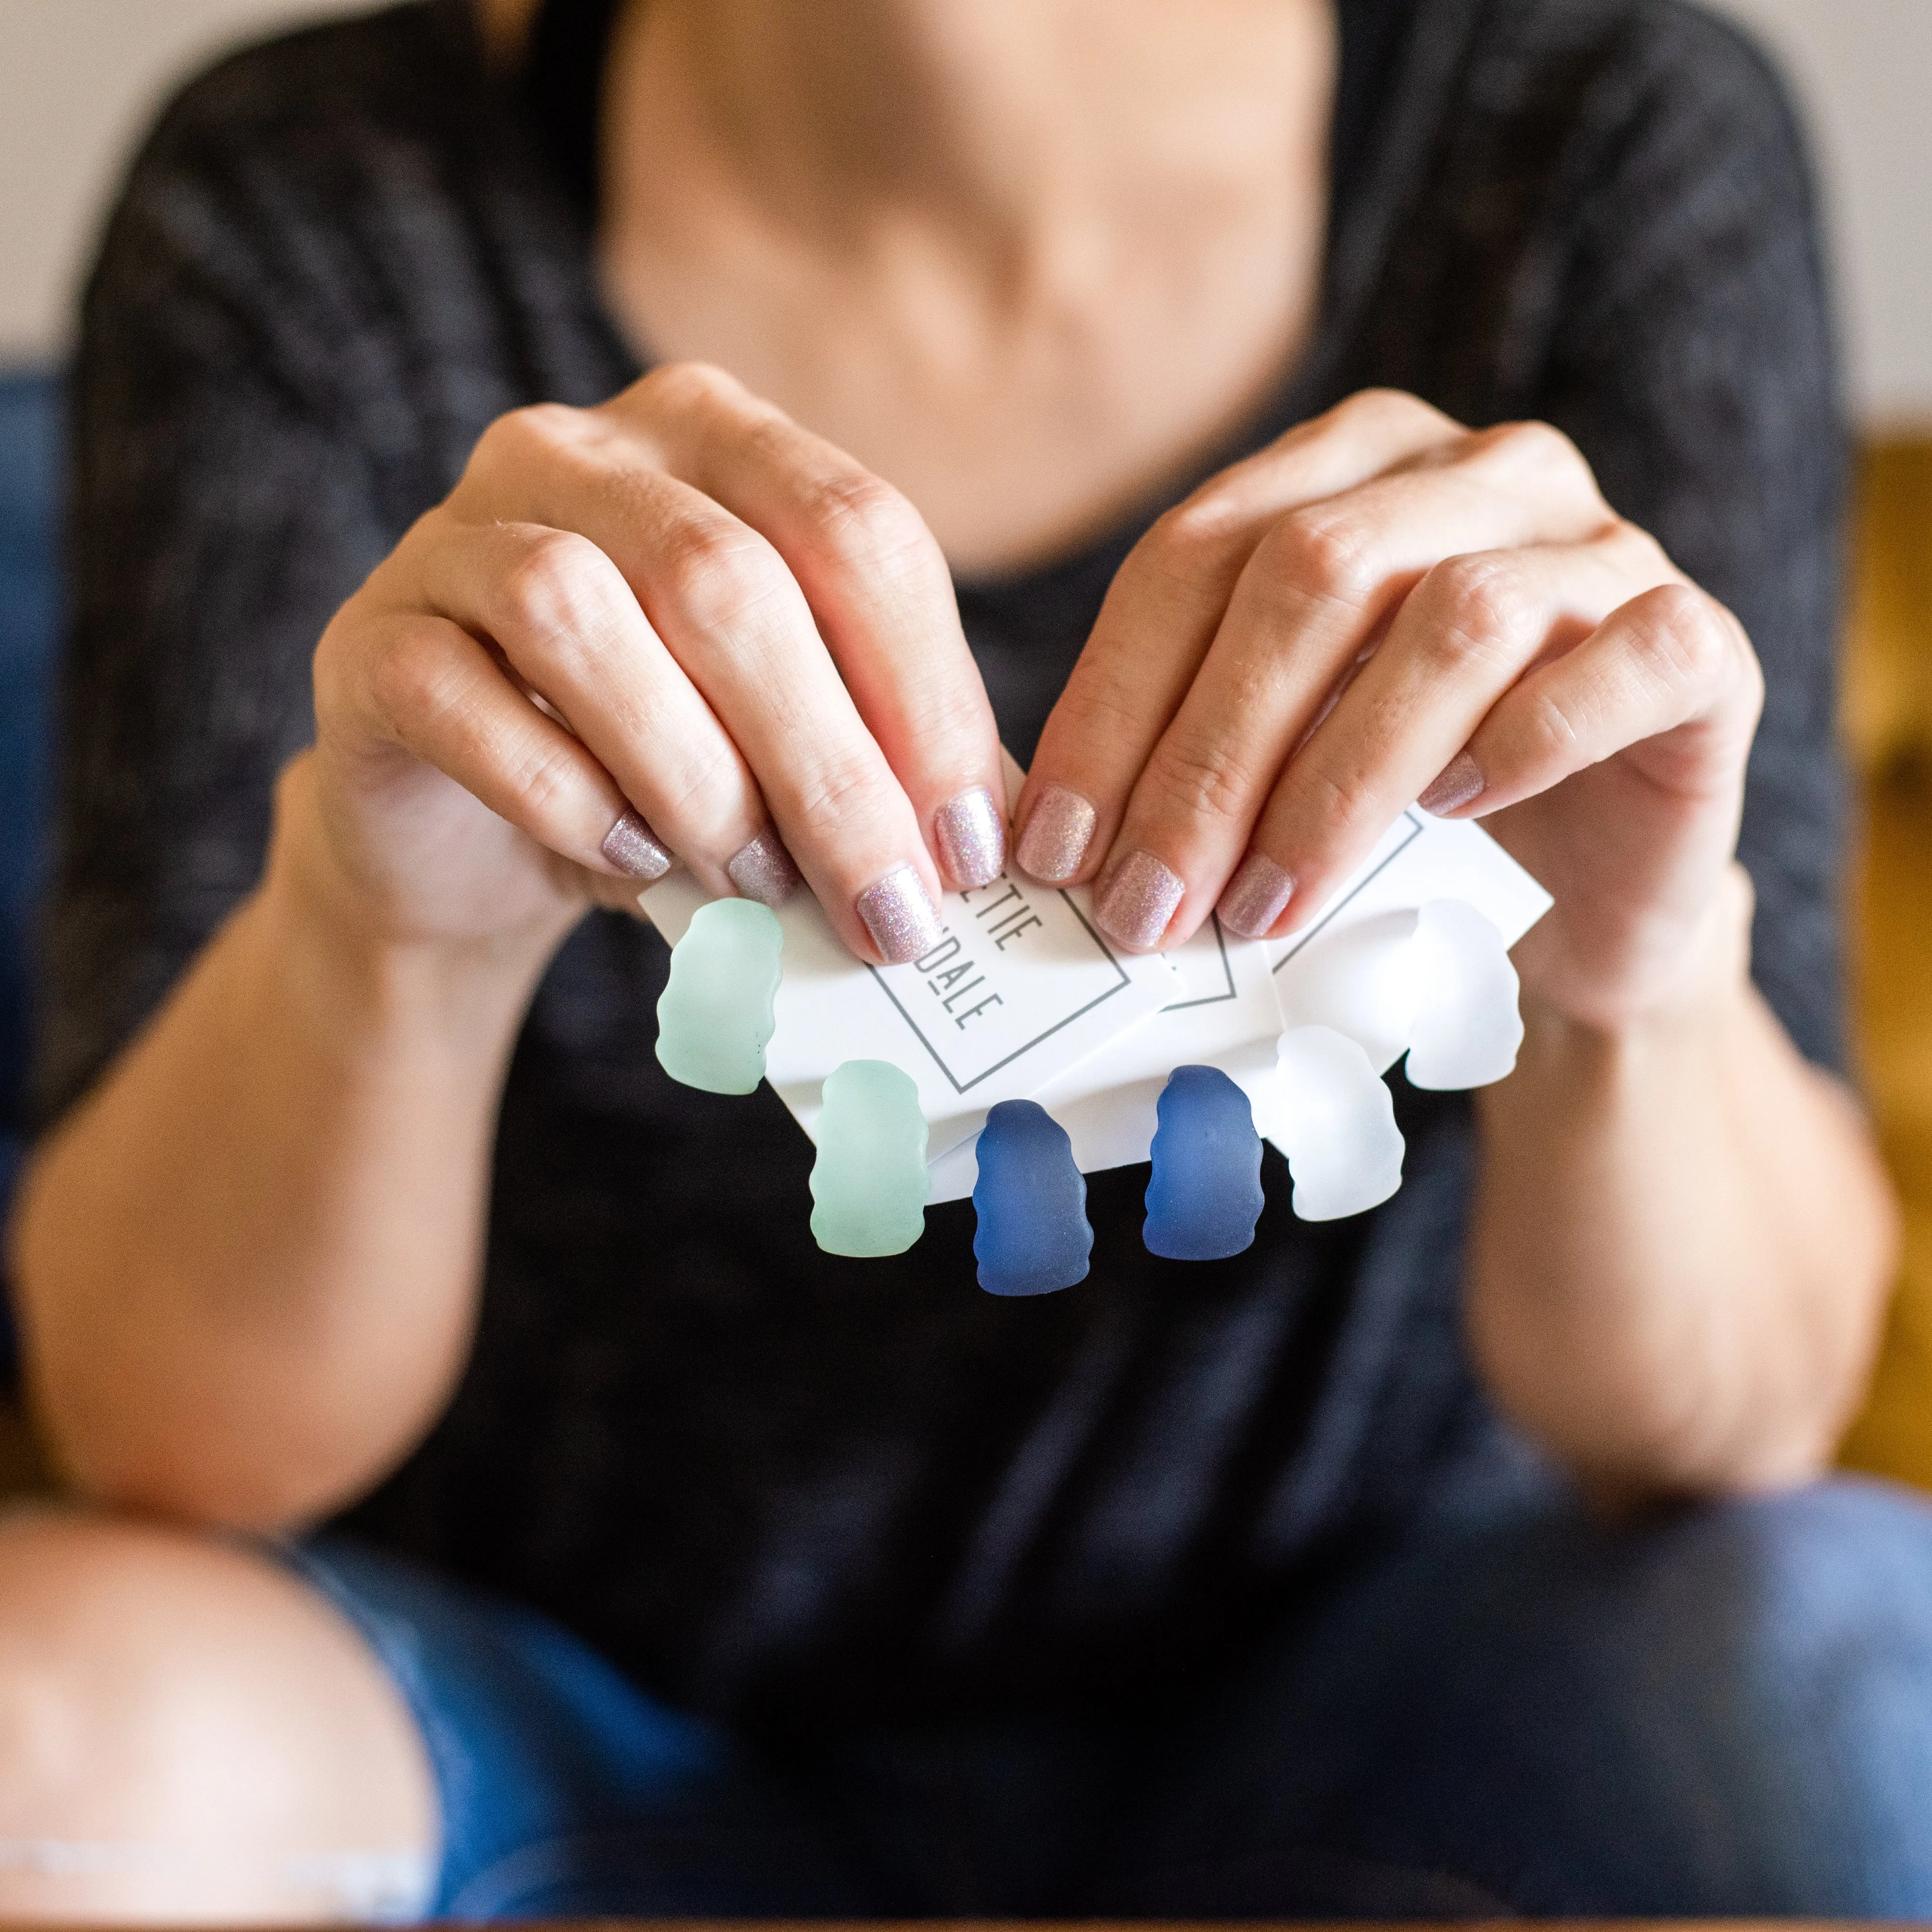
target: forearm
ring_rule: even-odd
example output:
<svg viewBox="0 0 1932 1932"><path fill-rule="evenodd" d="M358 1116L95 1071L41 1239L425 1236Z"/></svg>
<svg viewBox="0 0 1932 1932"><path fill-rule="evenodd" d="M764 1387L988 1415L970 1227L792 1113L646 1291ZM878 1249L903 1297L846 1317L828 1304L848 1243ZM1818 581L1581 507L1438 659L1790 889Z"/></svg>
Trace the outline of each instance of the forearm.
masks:
<svg viewBox="0 0 1932 1932"><path fill-rule="evenodd" d="M1612 1033L1529 1010L1519 1069L1479 1101L1484 1147L1470 1250L1468 1322L1478 1364L1503 1408L1585 1479L1610 1493L1748 1489L1804 1478L1825 1466L1863 1384L1884 1303L1895 1240L1894 1210L1874 1149L1848 1095L1800 1057L1748 980L1741 932L1718 932L1681 1004Z"/></svg>
<svg viewBox="0 0 1932 1932"><path fill-rule="evenodd" d="M330 904L327 865L301 787L284 784L266 880L218 934L152 1023L36 1156L16 1220L16 1260L32 1392L54 1453L81 1488L109 1498L237 1525L277 1527L322 1510L374 1480L428 1427L460 1370L472 1329L496 1102L509 1046L554 933L466 949L394 946L362 940Z"/></svg>

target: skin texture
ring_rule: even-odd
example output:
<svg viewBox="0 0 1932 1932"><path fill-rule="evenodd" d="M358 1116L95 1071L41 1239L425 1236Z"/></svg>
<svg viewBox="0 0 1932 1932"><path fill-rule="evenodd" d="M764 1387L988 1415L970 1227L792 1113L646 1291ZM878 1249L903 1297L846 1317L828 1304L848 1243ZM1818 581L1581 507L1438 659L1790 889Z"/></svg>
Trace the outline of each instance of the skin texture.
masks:
<svg viewBox="0 0 1932 1932"><path fill-rule="evenodd" d="M856 898L898 866L935 892L946 878L938 816L963 791L999 786L992 718L960 632L946 574L1043 557L1188 466L1293 361L1314 301L1334 27L1323 0L658 0L622 20L610 85L602 266L614 309L664 365L602 409L522 410L488 433L452 498L427 514L328 628L314 664L319 742L284 775L265 876L102 1082L37 1153L14 1225L28 1377L46 1441L82 1498L202 1526L295 1528L364 1491L410 1451L448 1399L470 1345L495 1109L511 1045L544 963L589 905L629 902L642 834L608 842L628 814L718 893L750 842L779 836L850 946L875 958ZM1802 1063L1748 983L1745 891L1730 860L1760 678L1738 626L1604 506L1576 451L1535 426L1472 434L1411 398L1363 397L1204 486L1136 550L1046 735L1016 823L1048 795L1091 807L1058 815L1055 862L1107 889L1126 864L1172 939L1198 926L1251 852L1293 880L1282 932L1438 774L1556 892L1559 908L1518 950L1528 1033L1518 1072L1486 1094L1468 1309L1478 1359L1504 1408L1607 1497L1763 1486L1819 1468L1862 1382L1892 1250L1892 1211L1864 1126L1841 1091ZM212 1833L256 1876L160 1903L83 1874L54 1885L0 1869L0 1915L314 1916L318 1903L254 1858L303 1819L306 1850L426 1845L434 1829L421 1758L372 1662L292 1584L213 1543L82 1518L0 1526L0 1837ZM489 0L494 56L512 62L528 7ZM182 1683L220 1720L182 1732ZM143 1688L104 1718L104 1683Z"/></svg>
<svg viewBox="0 0 1932 1932"><path fill-rule="evenodd" d="M328 1860L345 1850L421 1858L435 1844L434 1792L410 1719L355 1634L329 1608L271 1564L206 1539L134 1522L45 1512L0 1520L0 1838L107 1852L106 1868L85 1875L0 1864L0 1915L22 1920L166 1918L209 1924L318 1922L342 1915L346 1902Z"/></svg>

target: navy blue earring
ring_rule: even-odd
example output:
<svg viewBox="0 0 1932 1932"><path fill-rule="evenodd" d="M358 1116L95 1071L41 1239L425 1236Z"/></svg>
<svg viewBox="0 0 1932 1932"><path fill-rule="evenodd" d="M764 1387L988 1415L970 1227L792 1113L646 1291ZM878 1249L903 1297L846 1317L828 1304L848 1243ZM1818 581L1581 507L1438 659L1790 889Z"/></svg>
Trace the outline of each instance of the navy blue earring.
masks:
<svg viewBox="0 0 1932 1932"><path fill-rule="evenodd" d="M1163 1258L1196 1261L1227 1258L1250 1246L1264 1199L1259 1181L1262 1147L1246 1094L1226 1073L1211 1067L1186 1065L1174 1070L1159 1100L1143 1238L1148 1250Z"/></svg>
<svg viewBox="0 0 1932 1932"><path fill-rule="evenodd" d="M990 1110L976 1144L978 1174L972 1198L978 1220L974 1241L980 1285L989 1293L1006 1296L1028 1296L1052 1292L1076 1284L1088 1274L1094 1235L1085 1212L1086 1183L1074 1161L1070 1137L1037 1102L1023 1100L1000 1102Z"/></svg>

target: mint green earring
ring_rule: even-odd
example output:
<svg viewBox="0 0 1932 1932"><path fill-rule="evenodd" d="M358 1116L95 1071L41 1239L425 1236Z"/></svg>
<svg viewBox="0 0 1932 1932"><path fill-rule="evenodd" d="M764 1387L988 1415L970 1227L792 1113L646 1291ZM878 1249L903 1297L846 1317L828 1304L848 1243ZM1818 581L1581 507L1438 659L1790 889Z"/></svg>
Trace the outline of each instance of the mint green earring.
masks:
<svg viewBox="0 0 1932 1932"><path fill-rule="evenodd" d="M658 1004L657 1059L672 1078L690 1087L722 1095L754 1092L764 1075L766 1046L774 1030L773 1000L780 983L783 929L772 910L751 899L727 898L710 902L697 910L685 934L672 950L670 976Z"/></svg>
<svg viewBox="0 0 1932 1932"><path fill-rule="evenodd" d="M882 1060L845 1061L824 1082L822 1110L817 1124L818 1155L809 1180L814 1204L810 1225L817 1244L826 1252L854 1258L885 1256L904 1252L920 1238L930 1184L926 1162L928 1131L914 1081L900 1069Z"/></svg>

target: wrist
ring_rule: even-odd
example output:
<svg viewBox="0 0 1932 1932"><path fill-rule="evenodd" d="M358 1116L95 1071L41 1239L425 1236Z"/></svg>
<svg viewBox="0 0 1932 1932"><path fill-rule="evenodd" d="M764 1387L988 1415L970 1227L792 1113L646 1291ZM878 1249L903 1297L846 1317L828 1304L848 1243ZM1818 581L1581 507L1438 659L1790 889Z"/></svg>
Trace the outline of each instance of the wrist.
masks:
<svg viewBox="0 0 1932 1932"><path fill-rule="evenodd" d="M1612 1048L1702 1030L1714 1020L1735 1010L1750 987L1750 939L1755 894L1748 874L1735 860L1726 865L1704 907L1689 921L1676 928L1666 957L1652 958L1628 976L1640 989L1617 998L1595 997L1583 1004L1544 996L1526 978L1520 1002L1527 1044L1532 1036L1583 1047Z"/></svg>
<svg viewBox="0 0 1932 1932"><path fill-rule="evenodd" d="M1592 1106L1608 1083L1613 1087L1668 1061L1716 1053L1750 1011L1750 937L1754 898L1748 876L1735 862L1728 867L1708 904L1684 934L1676 958L1646 976L1646 992L1642 999L1599 1003L1583 1011L1540 996L1526 983L1520 1004L1525 1032L1515 1073L1479 1096L1479 1107L1493 1125L1500 1126L1504 1115L1525 1107L1546 1126L1551 1106Z"/></svg>
<svg viewBox="0 0 1932 1932"><path fill-rule="evenodd" d="M446 1049L466 1060L507 1054L538 981L574 916L479 936L399 938L368 914L337 862L316 808L312 760L305 756L290 764L277 788L273 826L263 878L244 913L290 992L300 995L332 1036L345 1046L361 1040L380 1041L386 1054L406 1040Z"/></svg>

